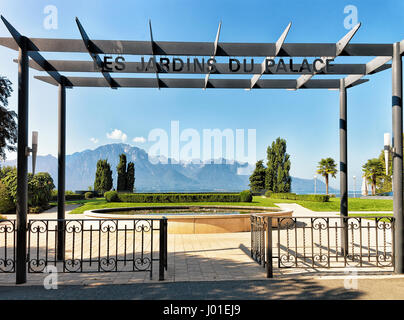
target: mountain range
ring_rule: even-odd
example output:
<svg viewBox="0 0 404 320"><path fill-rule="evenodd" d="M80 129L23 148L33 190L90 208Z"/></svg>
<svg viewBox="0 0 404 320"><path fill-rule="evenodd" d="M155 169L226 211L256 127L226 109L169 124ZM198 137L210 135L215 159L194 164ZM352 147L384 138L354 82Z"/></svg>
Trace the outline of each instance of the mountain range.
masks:
<svg viewBox="0 0 404 320"><path fill-rule="evenodd" d="M183 191L239 191L248 189L249 175L254 169L246 163L235 162L231 164L226 163L225 159L204 163L184 162L176 163L168 158L165 163L156 163L150 159L146 151L140 148L121 143L100 146L93 150L86 150L66 156L66 190L87 190L89 186L93 186L96 168L96 164L99 159L107 159L111 166L115 188L117 178L116 169L120 154L125 153L128 161L135 162L135 187L138 192L167 191L179 192ZM57 158L51 155L37 157L36 172L49 172L54 180L54 184L57 185ZM314 180L292 177L292 192L301 193L314 193ZM317 193L325 193L325 184L317 179ZM16 160L5 161L4 165L16 166ZM32 171L30 159L29 161L29 171ZM330 192L335 193L335 189L330 188Z"/></svg>

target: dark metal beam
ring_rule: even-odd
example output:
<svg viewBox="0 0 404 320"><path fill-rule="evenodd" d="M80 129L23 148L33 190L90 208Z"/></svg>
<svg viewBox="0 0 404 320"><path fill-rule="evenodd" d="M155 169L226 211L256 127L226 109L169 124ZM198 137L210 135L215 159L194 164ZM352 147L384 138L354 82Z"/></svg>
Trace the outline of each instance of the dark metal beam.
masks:
<svg viewBox="0 0 404 320"><path fill-rule="evenodd" d="M64 85L59 85L58 92L58 190L58 195L57 200L58 204L57 213L58 224L57 241L57 261L64 261L65 253L65 239L64 224L63 219L65 219L65 169L66 147L66 91Z"/></svg>
<svg viewBox="0 0 404 320"><path fill-rule="evenodd" d="M116 89L116 84L108 72L103 71L103 63L101 59L95 51L95 47L80 22L78 18L76 16L76 23L78 27L79 31L81 35L86 48L91 57L96 65L99 69L99 72L101 72L107 82L112 89Z"/></svg>
<svg viewBox="0 0 404 320"><path fill-rule="evenodd" d="M24 38L20 38L19 43L20 47L19 52L18 77L18 133L17 156L17 192L16 215L17 225L16 248L16 283L21 284L26 282L26 270L27 226L28 200L28 158L29 154L28 149L28 128L29 114L28 110L29 104L29 78L28 55L25 49L25 43Z"/></svg>
<svg viewBox="0 0 404 320"><path fill-rule="evenodd" d="M339 90L340 94L340 114L339 125L340 147L340 213L342 226L341 233L342 231L341 240L342 244L341 246L344 257L347 253L348 245L348 231L347 227L348 207L348 170L347 147L347 90L345 84L344 79L340 79L340 86Z"/></svg>
<svg viewBox="0 0 404 320"><path fill-rule="evenodd" d="M154 55L150 46L150 41L101 40L92 40L94 53L101 54L144 55ZM215 48L213 42L177 42L155 41L154 44L155 55L194 56L210 56ZM260 57L275 56L276 50L276 43L226 43L222 42L218 44L216 56L236 56ZM284 43L277 57L311 57L334 56L337 49L336 43ZM28 51L59 52L88 52L82 40L74 39L57 39L31 38L28 47ZM339 56L392 56L392 44L348 44L340 54ZM0 38L0 45L16 50L19 48L11 38Z"/></svg>
<svg viewBox="0 0 404 320"><path fill-rule="evenodd" d="M164 79L160 79L160 84L161 88L204 88L204 79L172 79L174 78ZM253 89L296 89L296 79L260 79ZM115 78L118 87L135 88L157 88L156 82L154 78ZM210 79L208 88L227 89L244 89L250 83L250 79ZM68 78L74 87L105 87L107 86L103 78L87 77L70 77ZM310 80L300 89L339 89L340 85L340 79L323 79L319 80ZM52 78L45 76L35 76L36 79L55 85L58 85ZM366 79L360 79L355 85L369 81Z"/></svg>

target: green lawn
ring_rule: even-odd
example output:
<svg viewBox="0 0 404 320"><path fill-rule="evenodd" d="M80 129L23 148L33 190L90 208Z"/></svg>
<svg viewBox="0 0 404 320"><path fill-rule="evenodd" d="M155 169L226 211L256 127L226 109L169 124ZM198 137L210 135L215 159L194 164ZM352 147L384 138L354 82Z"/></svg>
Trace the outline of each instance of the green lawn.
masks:
<svg viewBox="0 0 404 320"><path fill-rule="evenodd" d="M393 211L393 200L378 200L368 199L348 198L348 211ZM296 203L302 205L302 206L311 210L320 212L325 211L333 211L338 212L340 209L340 198L330 198L329 202L298 201L290 200L280 200L274 201L275 203L288 202Z"/></svg>
<svg viewBox="0 0 404 320"><path fill-rule="evenodd" d="M245 206L254 206L277 207L274 203L296 203L311 210L320 212L329 211L339 212L340 206L340 198L331 198L329 202L321 203L323 202L303 201L267 198L259 197L254 197L253 202L249 203L244 202L240 203L232 202L201 202L179 203L124 203L120 202L114 203L109 203L103 198L92 199L88 200L70 201L66 202L66 204L81 204L83 205L73 210L71 213L76 214L82 213L87 210L95 209L125 207L149 206L151 207L165 205L169 206L184 205L192 205L196 206L201 205L214 205ZM359 199L350 198L348 203L350 211L393 211L393 200L387 200Z"/></svg>

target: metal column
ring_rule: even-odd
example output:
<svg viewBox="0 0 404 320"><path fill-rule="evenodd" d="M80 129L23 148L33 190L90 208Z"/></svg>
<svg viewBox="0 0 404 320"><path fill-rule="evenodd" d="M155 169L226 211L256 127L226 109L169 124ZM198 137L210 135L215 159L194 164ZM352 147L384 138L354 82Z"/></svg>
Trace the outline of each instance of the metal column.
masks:
<svg viewBox="0 0 404 320"><path fill-rule="evenodd" d="M347 218L348 216L348 196L347 192L348 188L347 175L347 112L347 93L345 84L344 79L340 79L340 127L339 131L340 135L340 212L342 227L342 234L341 238L342 244L342 250L344 254L347 253L348 247Z"/></svg>
<svg viewBox="0 0 404 320"><path fill-rule="evenodd" d="M21 39L22 46L19 50L18 69L18 136L17 159L17 199L16 212L17 228L16 251L16 283L21 284L26 282L26 259L27 237L27 223L28 201L28 117L29 77L28 57L26 49L26 38Z"/></svg>
<svg viewBox="0 0 404 320"><path fill-rule="evenodd" d="M404 258L403 254L404 250L404 242L403 196L403 123L402 100L402 61L400 51L400 43L398 42L393 45L392 81L392 117L393 139L393 194L393 206L395 221L395 237L394 241L395 257L395 273L401 274L404 273Z"/></svg>
<svg viewBox="0 0 404 320"><path fill-rule="evenodd" d="M57 215L58 221L57 246L57 258L60 262L64 260L65 248L64 225L65 213L65 167L66 145L66 90L65 85L59 84L58 95L58 211Z"/></svg>

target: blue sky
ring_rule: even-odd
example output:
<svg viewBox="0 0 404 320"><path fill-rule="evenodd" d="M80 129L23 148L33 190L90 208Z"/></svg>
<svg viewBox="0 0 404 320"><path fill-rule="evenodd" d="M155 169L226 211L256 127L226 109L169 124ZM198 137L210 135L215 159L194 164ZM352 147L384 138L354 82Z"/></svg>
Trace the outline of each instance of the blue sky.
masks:
<svg viewBox="0 0 404 320"><path fill-rule="evenodd" d="M344 28L345 6L354 4L358 9L358 20L363 24L351 42L356 43L392 43L404 39L404 1L394 0L282 1L188 1L177 0L155 1L49 1L0 0L0 12L22 33L31 37L58 38L80 38L74 18L79 17L90 37L94 39L149 40L148 19L152 20L154 39L164 41L214 41L219 21L222 21L220 42L275 42L288 23L293 22L286 42L336 42L348 31ZM339 102L338 91L320 90L287 91L283 90L246 90L141 89L76 88L67 92L67 154L119 141L108 139L106 134L118 129L127 134L127 143L149 150L151 143L136 143L131 140L136 137L147 137L151 129L160 128L169 131L171 120L180 120L180 129L193 128L202 134L202 129L257 129L257 159L265 158L267 146L279 136L286 139L292 162L291 175L311 179L315 173L317 162L326 156L339 160ZM383 132L391 132L391 70L370 77L370 82L348 90L348 151L350 189L354 188L352 175L361 176L361 167L367 159L378 156L383 146ZM30 85L30 129L39 131L39 154L57 154L57 88L33 79L38 72L32 71ZM10 100L10 108L17 109L17 66L12 61L18 53L0 46L0 74L7 76L14 84L15 92ZM48 5L55 5L58 10L58 28L54 30L44 29L43 22L46 16L43 9ZM90 60L88 54L73 54L67 55L43 54L48 58ZM356 58L338 58L336 62L359 62ZM8 37L9 33L1 23L0 37ZM331 184L338 187L338 179L333 179ZM369 62L370 58L361 58L362 62ZM10 160L17 155L9 154Z"/></svg>

